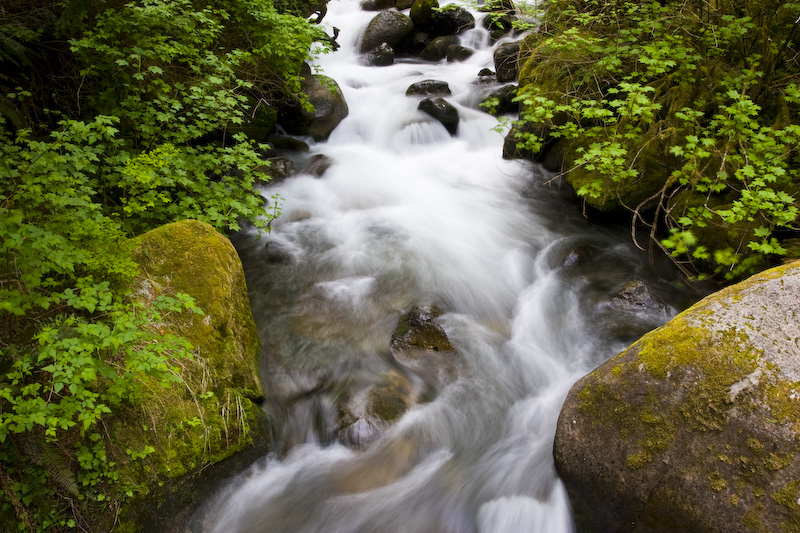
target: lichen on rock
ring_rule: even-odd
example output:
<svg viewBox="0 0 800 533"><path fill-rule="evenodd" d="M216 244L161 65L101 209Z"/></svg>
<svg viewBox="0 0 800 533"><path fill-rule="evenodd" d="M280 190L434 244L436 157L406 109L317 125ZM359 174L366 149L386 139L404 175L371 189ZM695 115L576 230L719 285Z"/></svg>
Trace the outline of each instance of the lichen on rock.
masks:
<svg viewBox="0 0 800 533"><path fill-rule="evenodd" d="M800 328L796 318L800 312L800 262L763 273L709 296L573 385L559 418L554 451L557 470L567 486L580 527L588 531L746 531L752 529L796 531L800 525L800 498L795 481L800 478Z"/></svg>

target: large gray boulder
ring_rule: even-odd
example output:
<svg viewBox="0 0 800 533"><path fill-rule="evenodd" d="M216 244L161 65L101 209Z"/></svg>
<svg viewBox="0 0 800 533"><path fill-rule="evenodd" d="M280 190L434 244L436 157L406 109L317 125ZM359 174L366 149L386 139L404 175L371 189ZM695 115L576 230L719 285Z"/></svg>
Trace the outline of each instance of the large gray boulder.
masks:
<svg viewBox="0 0 800 533"><path fill-rule="evenodd" d="M414 24L408 16L396 11L387 10L382 11L371 20L367 26L361 39L360 50L363 52L367 52L376 48L383 43L395 48L403 42L414 29Z"/></svg>
<svg viewBox="0 0 800 533"><path fill-rule="evenodd" d="M324 76L305 73L301 86L313 107L310 111L298 105L288 107L281 110L279 121L288 133L294 135L307 135L318 141L325 140L336 127L350 112L339 85L332 79Z"/></svg>
<svg viewBox="0 0 800 533"><path fill-rule="evenodd" d="M745 531L800 531L800 282L800 261L762 273L710 296L646 336L578 382L572 387L559 417L554 448L555 466L568 490L580 531L606 532Z"/></svg>

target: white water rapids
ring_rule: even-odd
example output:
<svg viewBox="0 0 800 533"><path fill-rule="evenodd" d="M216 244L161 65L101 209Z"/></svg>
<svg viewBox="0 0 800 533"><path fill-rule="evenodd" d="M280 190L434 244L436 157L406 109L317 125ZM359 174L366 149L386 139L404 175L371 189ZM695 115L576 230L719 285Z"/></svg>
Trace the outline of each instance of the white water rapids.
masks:
<svg viewBox="0 0 800 533"><path fill-rule="evenodd" d="M274 424L274 452L228 482L187 527L192 531L211 533L301 532L567 532L573 529L567 495L553 468L552 447L558 411L572 383L647 330L665 321L679 303L674 281L656 274L625 232L592 228L580 214L580 205L547 181L552 177L534 165L502 159L502 135L492 130L498 121L476 107L490 87L478 83L477 72L492 65L492 47L476 13L477 27L460 35L462 44L477 51L462 63L399 60L389 67L360 66L356 46L358 36L375 13L361 11L358 0L331 0L325 22L340 29L340 51L319 58L323 73L339 82L351 112L325 143L312 143L310 155L325 154L333 164L320 178L302 173L267 188L264 196L281 195L283 213L269 236L240 235L236 243L245 264L254 312L265 347L262 363L268 413ZM399 364L393 360L388 342L401 314L420 304L435 304L446 312L439 320L462 360L457 380L433 391L363 450L354 451L335 441L336 400L346 391L362 389ZM428 79L448 81L461 119L456 136L416 108L420 99L404 96L409 84ZM614 309L612 298L631 280L640 280L670 304L669 310L629 314Z"/></svg>

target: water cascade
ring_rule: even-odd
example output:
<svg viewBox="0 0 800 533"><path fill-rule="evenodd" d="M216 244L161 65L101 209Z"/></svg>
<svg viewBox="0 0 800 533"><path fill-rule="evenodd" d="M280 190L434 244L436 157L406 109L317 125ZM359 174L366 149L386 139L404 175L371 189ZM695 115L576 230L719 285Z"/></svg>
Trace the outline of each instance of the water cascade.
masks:
<svg viewBox="0 0 800 533"><path fill-rule="evenodd" d="M458 35L462 44L476 50L463 62L426 62L401 58L388 67L367 67L359 60L358 37L375 13L361 10L358 0L332 0L325 22L340 29L338 52L319 58L322 71L340 84L351 111L326 142L314 143L297 165L324 154L331 164L321 176L303 172L265 188L264 197L280 196L283 213L267 237L245 232L234 239L244 263L254 312L264 345L262 371L273 435L273 453L231 479L196 515L188 529L204 533L307 532L565 532L573 530L568 497L553 468L552 443L559 410L571 383L648 330L664 322L683 305L674 275L654 270L646 254L632 246L629 232L591 226L581 214L580 204L539 166L502 159L503 136L492 129L498 122L476 105L491 87L478 81L478 71L492 65L492 44L482 25ZM393 357L390 340L402 314L418 306L432 306L443 311L435 320L455 348L453 370L435 379ZM341 443L342 398L359 398L388 375L403 378L414 404L379 431L365 423L352 429L350 446ZM446 81L453 93L445 97L460 113L456 135L418 109L420 98L405 96L410 84L429 79ZM646 287L648 299L664 305L627 305L622 294L631 287Z"/></svg>

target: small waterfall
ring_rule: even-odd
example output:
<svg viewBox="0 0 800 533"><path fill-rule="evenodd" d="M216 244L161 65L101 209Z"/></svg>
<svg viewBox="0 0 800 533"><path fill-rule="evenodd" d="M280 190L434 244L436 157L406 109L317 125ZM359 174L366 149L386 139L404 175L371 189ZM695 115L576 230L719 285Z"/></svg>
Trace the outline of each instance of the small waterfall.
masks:
<svg viewBox="0 0 800 533"><path fill-rule="evenodd" d="M189 529L208 533L305 532L571 532L570 503L553 467L552 445L559 409L572 383L647 330L665 322L678 306L675 277L652 270L646 255L632 246L628 232L591 227L573 198L560 190L543 169L528 163L502 160L503 136L492 129L498 121L476 106L489 89L477 81L480 69L492 66L492 47L481 25L460 35L461 43L477 50L467 61L430 63L402 58L389 67L363 67L357 52L357 38L375 13L362 11L358 0L334 0L329 4L328 23L340 29L340 50L319 60L322 71L340 84L351 112L325 143L312 142L309 156L326 155L332 164L321 177L302 173L265 189L265 197L280 195L283 213L268 238L244 233L235 241L245 264L253 308L265 346L262 364L268 412L275 426L274 452L231 480L196 516ZM365 387L397 367L388 344L401 313L419 304L435 304L446 312L437 320L460 355L459 377L427 394L365 448L356 452L336 441L337 400L345 393ZM409 84L428 79L447 81L461 118L456 136L416 108L420 99L404 95ZM614 306L614 296L635 279L667 302L663 309L631 312Z"/></svg>

